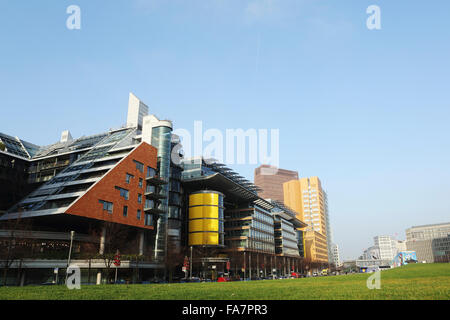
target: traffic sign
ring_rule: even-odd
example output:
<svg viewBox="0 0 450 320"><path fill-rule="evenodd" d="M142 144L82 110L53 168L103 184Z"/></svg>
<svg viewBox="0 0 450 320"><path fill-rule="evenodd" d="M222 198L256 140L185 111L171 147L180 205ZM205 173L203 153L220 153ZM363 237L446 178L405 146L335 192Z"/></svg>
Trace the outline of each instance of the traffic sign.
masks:
<svg viewBox="0 0 450 320"><path fill-rule="evenodd" d="M121 262L120 258L120 254L116 254L118 255L115 255L114 260L114 264L116 267L120 266Z"/></svg>

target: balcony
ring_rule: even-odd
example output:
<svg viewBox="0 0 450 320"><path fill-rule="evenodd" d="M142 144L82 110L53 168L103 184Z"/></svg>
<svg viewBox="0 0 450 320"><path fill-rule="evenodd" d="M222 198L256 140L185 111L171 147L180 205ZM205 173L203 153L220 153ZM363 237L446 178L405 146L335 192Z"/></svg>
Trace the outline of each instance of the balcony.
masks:
<svg viewBox="0 0 450 320"><path fill-rule="evenodd" d="M160 193L160 191L147 191L146 190L145 195L148 199L159 200L167 198L167 196L163 194Z"/></svg>
<svg viewBox="0 0 450 320"><path fill-rule="evenodd" d="M160 206L150 207L145 206L144 208L144 212L154 214L163 214L167 213L167 207L162 205L158 205Z"/></svg>
<svg viewBox="0 0 450 320"><path fill-rule="evenodd" d="M148 184L155 185L164 185L168 183L168 182L166 178L163 178L157 175L152 175L154 176L148 176L146 177L146 181Z"/></svg>

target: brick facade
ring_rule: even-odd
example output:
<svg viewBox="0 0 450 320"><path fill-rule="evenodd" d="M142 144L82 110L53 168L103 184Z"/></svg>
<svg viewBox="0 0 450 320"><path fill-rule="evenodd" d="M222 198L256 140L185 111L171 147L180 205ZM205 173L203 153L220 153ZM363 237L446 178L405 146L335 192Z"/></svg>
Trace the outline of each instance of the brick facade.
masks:
<svg viewBox="0 0 450 320"><path fill-rule="evenodd" d="M145 190L146 184L145 180L147 167L157 168L157 149L146 143L141 143L139 146L123 159L99 181L95 184L79 199L67 209L66 214L70 214L100 220L113 222L147 229L154 229L154 226L144 226L144 219ZM113 210L112 214L103 209L103 204L99 200L107 201L113 203ZM120 195L120 191L115 187L119 187L129 191L129 199L127 200ZM144 164L144 169L141 173L136 167L134 160ZM129 184L126 181L126 173L134 175ZM123 214L123 207L128 206L128 213L126 217ZM141 210L141 216L139 220L137 218L137 209ZM142 194L142 201L138 204L138 194ZM139 178L143 179L142 188L139 188Z"/></svg>

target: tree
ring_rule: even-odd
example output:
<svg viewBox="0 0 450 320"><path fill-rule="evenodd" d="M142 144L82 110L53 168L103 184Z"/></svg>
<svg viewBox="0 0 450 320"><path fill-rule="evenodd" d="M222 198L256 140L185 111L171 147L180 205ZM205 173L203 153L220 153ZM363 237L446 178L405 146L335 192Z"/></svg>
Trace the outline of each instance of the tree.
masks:
<svg viewBox="0 0 450 320"><path fill-rule="evenodd" d="M104 242L100 244L100 250L99 255L101 259L103 259L106 268L107 280L109 284L111 277L111 266L117 253L124 252L128 249L135 243L133 239L129 239L129 232L127 227L108 221L103 221L101 224L101 230L99 236L104 238Z"/></svg>
<svg viewBox="0 0 450 320"><path fill-rule="evenodd" d="M8 271L13 264L15 262L24 258L29 253L28 249L31 243L29 236L31 229L31 223L30 219L24 219L20 216L17 218L4 221L0 224L0 231L5 234L0 241L0 265L3 271L3 285L7 285L7 279Z"/></svg>
<svg viewBox="0 0 450 320"><path fill-rule="evenodd" d="M231 250L227 252L227 254L230 260L230 273L233 273L233 278L236 279L240 279L240 274L242 269L244 265L244 253L240 251L235 250Z"/></svg>
<svg viewBox="0 0 450 320"><path fill-rule="evenodd" d="M167 249L167 255L166 253L165 263L167 268L169 272L169 282L173 282L173 276L177 269L177 267L181 267L184 261L185 256L187 255L187 251L186 248L180 248L176 246L176 243L169 238Z"/></svg>

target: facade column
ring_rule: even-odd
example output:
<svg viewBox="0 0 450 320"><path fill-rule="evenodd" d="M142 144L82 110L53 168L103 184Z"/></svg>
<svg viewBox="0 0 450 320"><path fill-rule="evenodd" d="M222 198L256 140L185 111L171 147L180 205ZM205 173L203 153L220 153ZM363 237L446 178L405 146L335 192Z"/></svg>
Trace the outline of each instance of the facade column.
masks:
<svg viewBox="0 0 450 320"><path fill-rule="evenodd" d="M266 260L267 256L268 255L264 254L264 277L267 278L267 265Z"/></svg>
<svg viewBox="0 0 450 320"><path fill-rule="evenodd" d="M291 261L290 257L287 257L287 266L288 270L287 270L288 272L287 273L289 277L291 273Z"/></svg>
<svg viewBox="0 0 450 320"><path fill-rule="evenodd" d="M270 272L272 275L272 279L273 277L273 255L270 255Z"/></svg>
<svg viewBox="0 0 450 320"><path fill-rule="evenodd" d="M251 252L249 252L249 278L251 281Z"/></svg>
<svg viewBox="0 0 450 320"><path fill-rule="evenodd" d="M102 255L104 254L105 246L106 231L106 227L104 225L102 228L100 239L100 243L99 254ZM98 269L96 283L98 285L102 284L101 283L101 269Z"/></svg>
<svg viewBox="0 0 450 320"><path fill-rule="evenodd" d="M140 231L139 236L139 254L140 256L144 255L144 244L145 246L144 240L145 236L144 238L144 231Z"/></svg>
<svg viewBox="0 0 450 320"><path fill-rule="evenodd" d="M243 263L244 275L244 281L246 278L246 268L247 270L246 265L246 252L244 251Z"/></svg>
<svg viewBox="0 0 450 320"><path fill-rule="evenodd" d="M277 275L278 277L278 268L277 261L277 257L278 256L274 255L275 267Z"/></svg>
<svg viewBox="0 0 450 320"><path fill-rule="evenodd" d="M257 271L257 278L261 277L260 276L260 272L259 259L259 253L255 254L257 255L257 263L256 261L257 265L257 269L256 267Z"/></svg>

